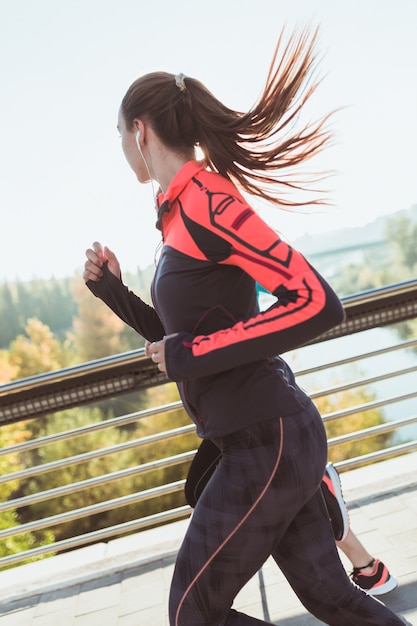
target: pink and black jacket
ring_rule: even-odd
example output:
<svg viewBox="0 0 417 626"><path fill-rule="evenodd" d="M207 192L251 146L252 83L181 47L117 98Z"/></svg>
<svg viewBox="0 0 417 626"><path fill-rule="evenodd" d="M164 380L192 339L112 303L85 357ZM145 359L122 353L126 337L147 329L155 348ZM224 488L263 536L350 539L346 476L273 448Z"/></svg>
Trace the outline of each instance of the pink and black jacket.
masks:
<svg viewBox="0 0 417 626"><path fill-rule="evenodd" d="M168 378L177 382L183 402L201 437L216 438L269 418L294 415L303 409L311 400L297 385L291 369L279 355L304 344L342 321L344 316L342 305L333 290L304 257L281 239L246 202L232 183L217 173L207 170L204 163L189 161L176 175L165 194L159 198L158 224L162 231L164 243L152 287L153 308L146 304L105 268L104 277L98 282L88 282L88 287L122 319L148 340L155 341L173 333L178 333L166 341L166 362ZM261 312L258 307L256 282L278 298L271 307Z"/></svg>

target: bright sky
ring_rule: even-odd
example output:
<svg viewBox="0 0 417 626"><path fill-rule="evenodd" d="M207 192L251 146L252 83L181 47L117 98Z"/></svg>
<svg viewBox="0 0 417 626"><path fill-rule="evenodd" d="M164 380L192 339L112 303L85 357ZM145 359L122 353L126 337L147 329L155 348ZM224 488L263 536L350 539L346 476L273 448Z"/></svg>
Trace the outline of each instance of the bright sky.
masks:
<svg viewBox="0 0 417 626"><path fill-rule="evenodd" d="M203 81L227 106L247 111L260 94L281 27L310 23L320 26L321 74L326 76L314 99L314 117L335 108L346 107L332 121L338 144L323 156L321 166L335 168L340 173L332 181L332 197L337 207L331 213L291 216L275 208L267 217L291 241L304 234L369 222L377 216L409 207L417 202L417 0L255 0L212 0L206 3L182 0L0 0L0 205L2 218L0 230L0 279L68 276L82 269L85 248L98 239L116 251L123 268L132 270L152 264L159 235L155 229L151 186L140 186L124 159L115 125L120 101L131 82L146 71L163 70L193 76Z"/></svg>

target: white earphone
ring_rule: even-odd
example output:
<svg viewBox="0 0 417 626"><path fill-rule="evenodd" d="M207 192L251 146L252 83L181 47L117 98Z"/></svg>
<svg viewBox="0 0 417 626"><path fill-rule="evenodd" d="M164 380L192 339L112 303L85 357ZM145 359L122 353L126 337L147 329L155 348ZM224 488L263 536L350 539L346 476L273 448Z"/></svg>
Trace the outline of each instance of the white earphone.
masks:
<svg viewBox="0 0 417 626"><path fill-rule="evenodd" d="M135 139L138 151L144 163L151 183L155 206L157 205L156 196L153 180L148 164L144 156L141 148L139 139L141 134L140 129L138 129L135 135Z"/></svg>

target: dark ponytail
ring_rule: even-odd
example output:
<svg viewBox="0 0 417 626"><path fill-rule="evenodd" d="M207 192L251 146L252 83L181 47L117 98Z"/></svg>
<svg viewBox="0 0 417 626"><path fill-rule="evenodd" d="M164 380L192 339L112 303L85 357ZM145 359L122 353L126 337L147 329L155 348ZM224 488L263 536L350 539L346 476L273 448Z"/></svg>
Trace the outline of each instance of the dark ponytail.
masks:
<svg viewBox="0 0 417 626"><path fill-rule="evenodd" d="M317 87L318 82L313 80L316 55L314 51L318 32L306 29L289 37L286 44L282 33L278 41L263 92L249 113L239 112L226 107L199 81L193 78L161 72L150 73L136 80L128 90L121 104L121 111L128 128L132 129L134 119L141 118L149 123L162 141L169 147L184 153L199 145L204 153L208 166L234 182L241 190L280 205L293 206L320 203L321 199L310 198L305 201L296 201L283 197L292 189L312 190L307 180L301 181L296 178L296 168L319 153L332 137L326 127L329 115L318 122L295 129L299 113Z"/></svg>

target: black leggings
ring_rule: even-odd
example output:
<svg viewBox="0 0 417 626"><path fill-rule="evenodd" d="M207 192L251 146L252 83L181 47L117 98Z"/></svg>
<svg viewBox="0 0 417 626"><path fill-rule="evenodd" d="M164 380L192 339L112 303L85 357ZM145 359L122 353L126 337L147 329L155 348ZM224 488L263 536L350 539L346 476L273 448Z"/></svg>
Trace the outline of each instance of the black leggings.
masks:
<svg viewBox="0 0 417 626"><path fill-rule="evenodd" d="M304 412L292 417L269 420L215 441L222 452L222 458L197 503L176 561L169 602L170 626L254 626L268 623L231 610L235 596L260 568L271 554L302 603L317 618L332 626L403 626L403 621L382 604L352 584L339 558L320 487L327 458L327 442L322 420L312 403Z"/></svg>

